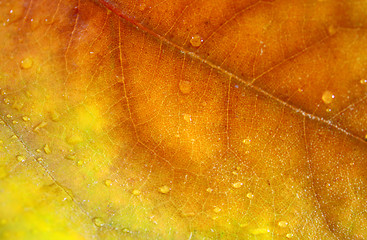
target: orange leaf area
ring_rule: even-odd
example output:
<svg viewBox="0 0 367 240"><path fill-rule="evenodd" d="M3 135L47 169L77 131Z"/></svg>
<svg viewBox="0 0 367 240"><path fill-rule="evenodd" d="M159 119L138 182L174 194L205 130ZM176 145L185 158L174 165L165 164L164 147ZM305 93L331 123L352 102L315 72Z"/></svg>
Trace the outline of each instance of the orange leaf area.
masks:
<svg viewBox="0 0 367 240"><path fill-rule="evenodd" d="M2 46L0 72L1 101L0 106L0 235L2 239L358 239L367 239L366 191L367 117L367 2L354 0L205 1L183 0L166 1L76 0L13 0L0 3L0 41Z"/></svg>

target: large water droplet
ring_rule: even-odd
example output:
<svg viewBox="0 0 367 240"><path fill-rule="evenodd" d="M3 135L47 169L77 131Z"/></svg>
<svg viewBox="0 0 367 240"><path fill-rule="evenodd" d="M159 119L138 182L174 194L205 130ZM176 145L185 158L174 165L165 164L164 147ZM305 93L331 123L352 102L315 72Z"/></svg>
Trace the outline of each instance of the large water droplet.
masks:
<svg viewBox="0 0 367 240"><path fill-rule="evenodd" d="M202 44L202 40L203 41L199 35L194 35L190 40L191 45L194 47L198 47Z"/></svg>
<svg viewBox="0 0 367 240"><path fill-rule="evenodd" d="M326 104L330 104L333 100L335 97L332 92L331 92L327 90L327 91L324 92L322 96L322 101Z"/></svg>
<svg viewBox="0 0 367 240"><path fill-rule="evenodd" d="M183 80L179 82L179 88L182 94L189 94L191 91L192 87L192 83L189 81Z"/></svg>
<svg viewBox="0 0 367 240"><path fill-rule="evenodd" d="M20 64L21 68L26 69L28 69L32 67L33 65L33 61L32 59L28 57L28 58L23 59Z"/></svg>
<svg viewBox="0 0 367 240"><path fill-rule="evenodd" d="M170 190L170 188L166 185L159 187L159 192L165 194L169 192Z"/></svg>

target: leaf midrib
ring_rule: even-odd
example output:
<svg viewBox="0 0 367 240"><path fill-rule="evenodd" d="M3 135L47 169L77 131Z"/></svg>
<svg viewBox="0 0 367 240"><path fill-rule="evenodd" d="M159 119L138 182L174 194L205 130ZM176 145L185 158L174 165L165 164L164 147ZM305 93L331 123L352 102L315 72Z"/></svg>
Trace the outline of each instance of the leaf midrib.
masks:
<svg viewBox="0 0 367 240"><path fill-rule="evenodd" d="M300 114L314 121L320 122L341 132L348 136L366 144L367 144L365 140L361 137L356 135L341 127L331 122L331 120L326 120L321 117L305 111L286 102L272 94L257 86L253 85L253 83L256 78L251 81L243 78L226 69L215 64L184 48L169 40L165 37L159 34L147 27L139 23L129 16L116 6L109 0L98 0L100 3L113 13L119 17L125 20L139 29L151 35L170 46L178 50L184 54L186 54L195 59L228 76L228 79L234 79L252 89L256 92L264 95L288 108L295 112L295 113ZM294 54L290 57L282 61L272 68L273 69L278 66L285 61L291 59L304 53L305 49ZM315 44L328 38L328 36L320 40L307 47L308 49Z"/></svg>

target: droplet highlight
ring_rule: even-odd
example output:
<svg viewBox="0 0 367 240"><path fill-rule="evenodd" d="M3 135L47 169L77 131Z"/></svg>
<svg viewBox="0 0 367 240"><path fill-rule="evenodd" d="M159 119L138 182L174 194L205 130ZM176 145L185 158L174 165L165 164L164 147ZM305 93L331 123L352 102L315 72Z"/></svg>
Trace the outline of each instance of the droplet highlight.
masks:
<svg viewBox="0 0 367 240"><path fill-rule="evenodd" d="M51 149L48 144L45 144L43 150L44 148L44 152L47 154L51 154Z"/></svg>
<svg viewBox="0 0 367 240"><path fill-rule="evenodd" d="M97 227L101 227L105 224L103 220L101 219L103 218L97 217L95 218L93 218L93 222Z"/></svg>
<svg viewBox="0 0 367 240"><path fill-rule="evenodd" d="M137 196L141 194L141 191L137 189L134 189L132 192L133 195Z"/></svg>
<svg viewBox="0 0 367 240"><path fill-rule="evenodd" d="M242 187L243 183L241 182L236 182L232 184L233 188L237 189L241 187Z"/></svg>
<svg viewBox="0 0 367 240"><path fill-rule="evenodd" d="M190 123L192 119L191 120L191 115L189 114L184 114L183 117L186 122Z"/></svg>
<svg viewBox="0 0 367 240"><path fill-rule="evenodd" d="M179 90L180 90L182 94L188 94L190 93L192 89L192 85L191 81L183 80L179 82Z"/></svg>
<svg viewBox="0 0 367 240"><path fill-rule="evenodd" d="M109 187L110 186L112 186L112 180L108 179L104 181L104 184Z"/></svg>
<svg viewBox="0 0 367 240"><path fill-rule="evenodd" d="M202 38L198 35L194 35L190 40L191 45L194 47L199 47L202 43L203 42Z"/></svg>
<svg viewBox="0 0 367 240"><path fill-rule="evenodd" d="M213 210L215 213L219 213L221 210L219 207L215 207Z"/></svg>
<svg viewBox="0 0 367 240"><path fill-rule="evenodd" d="M159 187L159 189L158 189L160 193L166 194L166 193L170 192L170 188L166 185Z"/></svg>
<svg viewBox="0 0 367 240"><path fill-rule="evenodd" d="M17 155L16 158L19 162L24 162L26 159L26 157L22 155Z"/></svg>
<svg viewBox="0 0 367 240"><path fill-rule="evenodd" d="M252 199L254 197L253 193L249 192L250 193L247 193L246 197L250 199Z"/></svg>
<svg viewBox="0 0 367 240"><path fill-rule="evenodd" d="M246 139L243 140L243 142L245 145L249 145L251 143L251 139L246 138Z"/></svg>
<svg viewBox="0 0 367 240"><path fill-rule="evenodd" d="M327 90L327 91L324 92L322 96L322 100L325 104L329 104L333 101L335 97L333 93Z"/></svg>
<svg viewBox="0 0 367 240"><path fill-rule="evenodd" d="M279 221L278 224L279 227L284 228L288 226L288 223L285 221Z"/></svg>
<svg viewBox="0 0 367 240"><path fill-rule="evenodd" d="M28 58L23 59L20 64L21 68L26 69L28 69L32 67L33 65L33 61L32 59L28 57Z"/></svg>

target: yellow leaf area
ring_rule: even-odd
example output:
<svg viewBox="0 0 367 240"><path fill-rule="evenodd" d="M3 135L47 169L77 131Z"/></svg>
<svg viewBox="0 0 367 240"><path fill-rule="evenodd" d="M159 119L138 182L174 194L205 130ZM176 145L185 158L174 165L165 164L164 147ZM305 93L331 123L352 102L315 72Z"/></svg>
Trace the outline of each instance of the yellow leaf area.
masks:
<svg viewBox="0 0 367 240"><path fill-rule="evenodd" d="M367 239L367 164L366 160L367 148L367 1L347 0L204 1L184 0L163 1L109 0L12 0L0 2L0 119L0 239Z"/></svg>

